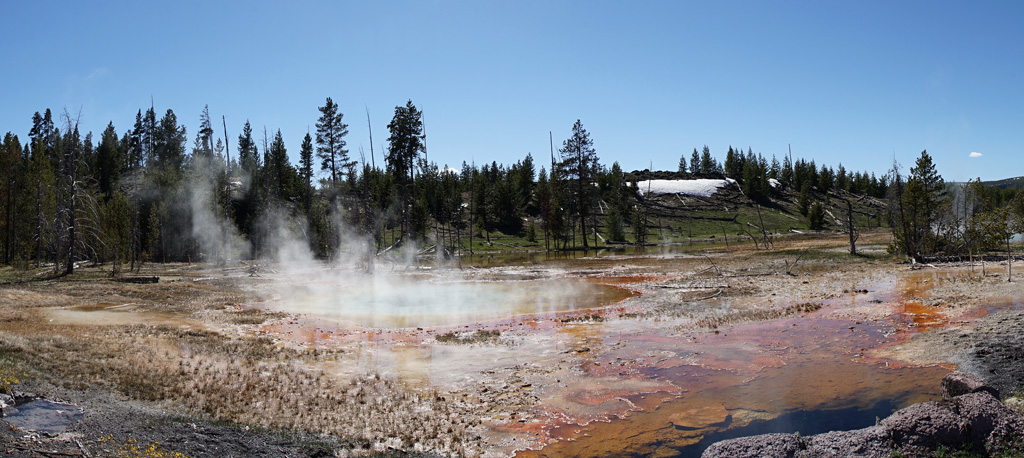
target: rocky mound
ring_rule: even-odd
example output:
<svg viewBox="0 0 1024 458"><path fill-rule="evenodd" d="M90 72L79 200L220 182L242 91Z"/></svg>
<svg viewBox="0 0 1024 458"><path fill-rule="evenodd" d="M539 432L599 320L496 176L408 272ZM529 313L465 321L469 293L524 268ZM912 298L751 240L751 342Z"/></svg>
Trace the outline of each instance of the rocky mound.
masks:
<svg viewBox="0 0 1024 458"><path fill-rule="evenodd" d="M929 457L941 446L955 451L967 449L980 454L993 453L1006 446L1024 430L1024 415L1000 402L998 391L972 375L952 372L942 380L943 401L919 403L900 410L874 426L854 431L832 432L806 437L795 434L768 434L728 440L713 444L703 453L702 458L733 458L754 457L781 458L868 457L889 458L896 452L908 457Z"/></svg>

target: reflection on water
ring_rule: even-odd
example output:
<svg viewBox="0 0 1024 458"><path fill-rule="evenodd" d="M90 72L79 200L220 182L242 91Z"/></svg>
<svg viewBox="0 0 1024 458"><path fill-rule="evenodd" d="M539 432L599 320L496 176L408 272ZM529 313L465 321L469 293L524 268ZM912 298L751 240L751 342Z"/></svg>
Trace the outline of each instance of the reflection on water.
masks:
<svg viewBox="0 0 1024 458"><path fill-rule="evenodd" d="M754 435L773 433L790 433L797 432L805 436L840 430L852 430L874 425L877 419L886 417L901 406L891 400L883 400L867 408L856 407L841 409L798 411L787 413L771 420L756 420L746 426L707 434L697 444L679 450L675 456L683 458L699 458L706 448L718 441Z"/></svg>

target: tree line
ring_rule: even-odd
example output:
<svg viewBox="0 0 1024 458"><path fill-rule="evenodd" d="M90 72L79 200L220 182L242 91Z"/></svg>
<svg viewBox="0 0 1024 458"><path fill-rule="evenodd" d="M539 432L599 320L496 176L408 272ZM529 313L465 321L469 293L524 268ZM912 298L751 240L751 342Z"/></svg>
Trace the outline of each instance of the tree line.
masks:
<svg viewBox="0 0 1024 458"><path fill-rule="evenodd" d="M119 134L111 121L98 138L79 132L78 116L64 111L56 120L50 109L35 113L25 141L8 131L0 148L0 228L2 261L9 265L52 265L55 272L72 273L78 260L112 264L114 271L139 268L144 261L214 261L275 258L286 240L297 239L316 258L366 257L401 246L431 244L440 257L460 255L489 240L492 233L518 234L549 249L589 248L604 243L645 242L649 224L637 184L639 173L625 173L617 163L602 166L590 134L578 119L557 151L552 147L550 162L539 167L531 153L511 165L464 163L457 169L429 161L422 111L411 102L396 106L388 126L383 164L376 164L371 131L369 162L362 150L355 159L347 148L348 123L330 96L318 110L316 130L303 136L296 165L291 164L281 130L256 132L247 120L231 149L223 116L220 136L207 106L199 114L199 126L189 148L187 131L170 108L158 117L155 107L137 111L133 127ZM926 152L905 178L897 165L883 176L828 167L787 155L780 161L730 147L720 163L706 146L680 158L677 178L734 178L752 201L769 204L777 188L800 190L800 211L810 218L821 218L820 204L810 205L811 190L826 196L841 193L888 199L895 250L914 257L937 253L979 252L1005 240L1024 209L1024 195L989 190L976 181L951 191L936 173Z"/></svg>
<svg viewBox="0 0 1024 458"><path fill-rule="evenodd" d="M947 184L937 170L931 156L924 150L906 175L895 161L888 174L892 179L887 195L889 221L894 235L889 251L900 253L920 262L935 255L966 258L992 251L1005 250L1009 256L1012 235L1024 232L1024 189L1002 189L984 186L979 178L963 183Z"/></svg>

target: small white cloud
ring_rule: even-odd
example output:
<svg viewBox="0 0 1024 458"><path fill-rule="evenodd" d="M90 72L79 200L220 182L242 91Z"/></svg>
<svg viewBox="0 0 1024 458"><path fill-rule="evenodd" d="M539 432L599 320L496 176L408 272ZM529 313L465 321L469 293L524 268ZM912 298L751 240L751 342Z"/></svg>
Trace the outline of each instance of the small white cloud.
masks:
<svg viewBox="0 0 1024 458"><path fill-rule="evenodd" d="M983 154L979 152L971 152L969 155L969 157L974 158L983 156Z"/></svg>
<svg viewBox="0 0 1024 458"><path fill-rule="evenodd" d="M94 80L105 76L110 74L110 70L105 67L100 67L93 70L90 74L85 77L85 80L89 81L90 80Z"/></svg>

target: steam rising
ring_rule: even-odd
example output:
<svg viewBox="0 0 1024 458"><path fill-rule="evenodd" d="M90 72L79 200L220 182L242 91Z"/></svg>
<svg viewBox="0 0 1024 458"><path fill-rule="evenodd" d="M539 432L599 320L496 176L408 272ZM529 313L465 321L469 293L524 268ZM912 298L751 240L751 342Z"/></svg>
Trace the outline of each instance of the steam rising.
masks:
<svg viewBox="0 0 1024 458"><path fill-rule="evenodd" d="M250 244L240 236L233 222L222 215L215 214L215 208L219 208L215 200L217 193L214 192L219 177L224 171L224 164L219 158L195 156L194 173L190 174L188 190L192 219L192 234L199 244L200 250L206 259L222 264L230 260L237 259L244 253L250 252L251 248Z"/></svg>
<svg viewBox="0 0 1024 458"><path fill-rule="evenodd" d="M266 303L269 308L291 313L301 313L353 325L375 328L398 328L466 324L526 315L549 314L587 307L602 306L622 297L618 289L576 279L552 278L533 280L482 280L469 277L457 270L419 268L417 263L418 249L413 243L386 253L376 253L371 238L344 224L344 210L339 206L330 211L339 254L330 261L316 259L308 244L306 220L296 216L283 204L262 209L259 221L263 242L262 254L274 263L268 278L273 288ZM215 159L196 164L187 190L191 211L192 233L204 258L221 264L238 261L252 251L252 244L241 236L230 219L216 211L218 178L223 172L222 163ZM228 184L236 193L248 183Z"/></svg>
<svg viewBox="0 0 1024 458"><path fill-rule="evenodd" d="M400 328L468 324L524 315L547 314L606 304L614 299L613 288L567 279L555 279L516 281L471 281L453 275L431 278L402 274L378 272L372 275L361 274L324 276L304 282L284 282L277 288L281 294L281 301L270 306L286 311L308 314L372 328Z"/></svg>

